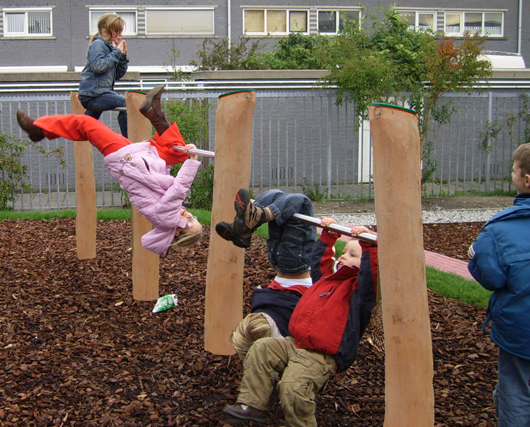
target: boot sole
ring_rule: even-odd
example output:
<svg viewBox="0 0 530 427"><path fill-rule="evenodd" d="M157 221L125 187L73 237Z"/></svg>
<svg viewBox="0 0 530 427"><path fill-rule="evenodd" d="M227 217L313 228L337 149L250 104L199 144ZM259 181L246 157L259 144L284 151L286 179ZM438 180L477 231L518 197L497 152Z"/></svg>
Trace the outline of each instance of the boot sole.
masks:
<svg viewBox="0 0 530 427"><path fill-rule="evenodd" d="M251 244L251 240L250 237L244 238L235 234L231 227L227 222L221 222L216 225L215 229L218 235L224 239L232 242L236 246L242 248L249 248Z"/></svg>
<svg viewBox="0 0 530 427"><path fill-rule="evenodd" d="M165 86L163 85L159 85L154 88L150 91L148 93L145 100L140 107L140 111L143 115L144 114L148 112L152 105L153 99L154 99L165 90Z"/></svg>
<svg viewBox="0 0 530 427"><path fill-rule="evenodd" d="M236 198L234 202L234 208L236 212L236 216L233 225L235 233L240 235L251 231L245 224L245 213L249 203L250 203L250 196L249 192L245 189L240 189L236 195Z"/></svg>
<svg viewBox="0 0 530 427"><path fill-rule="evenodd" d="M238 412L233 411L229 408L225 407L224 409L223 407L223 413L224 412L235 418L243 420L254 421L259 423L266 424L268 423L268 418L264 418L248 416L243 415L236 413Z"/></svg>

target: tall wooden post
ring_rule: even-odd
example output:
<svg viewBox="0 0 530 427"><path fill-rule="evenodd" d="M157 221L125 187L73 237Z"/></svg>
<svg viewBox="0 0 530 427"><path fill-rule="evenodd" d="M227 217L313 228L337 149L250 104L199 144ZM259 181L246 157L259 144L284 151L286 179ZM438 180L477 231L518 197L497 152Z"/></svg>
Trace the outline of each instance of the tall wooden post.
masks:
<svg viewBox="0 0 530 427"><path fill-rule="evenodd" d="M375 206L378 234L378 246L385 346L385 427L428 427L434 425L433 361L423 242L421 194L420 143L417 115L411 110L384 104L374 104L369 107L369 115L372 138L374 165Z"/></svg>
<svg viewBox="0 0 530 427"><path fill-rule="evenodd" d="M150 301L158 299L159 295L159 256L144 248L141 243L141 237L152 229L150 222L132 205L132 245L133 249L132 258L133 297L135 300ZM141 104L145 99L145 94L138 92L125 92L128 121L128 139L134 142L148 140L152 138L152 126L150 121L139 112L139 108Z"/></svg>
<svg viewBox="0 0 530 427"><path fill-rule="evenodd" d="M235 215L234 206L235 195L240 188L248 188L250 179L252 144L252 132L255 97L255 91L240 91L222 95L219 100L216 113L215 128L215 163L212 217L206 280L205 311L205 350L222 356L236 353L229 341L230 333L242 318L243 310L243 286L244 250L221 238L214 230L216 224L221 221L231 222Z"/></svg>
<svg viewBox="0 0 530 427"><path fill-rule="evenodd" d="M76 141L74 145L75 168L76 178L77 209L76 216L76 233L77 255L78 259L92 259L96 257L96 224L97 216L94 165L93 158L92 145L87 141ZM70 93L71 98L72 112L75 114L82 114L86 111L79 101L77 90Z"/></svg>

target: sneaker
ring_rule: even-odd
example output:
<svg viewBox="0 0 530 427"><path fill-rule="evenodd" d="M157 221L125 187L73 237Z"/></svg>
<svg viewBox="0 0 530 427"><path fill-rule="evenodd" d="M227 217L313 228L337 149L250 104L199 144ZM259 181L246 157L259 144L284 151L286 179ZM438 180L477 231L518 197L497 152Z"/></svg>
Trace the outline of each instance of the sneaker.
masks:
<svg viewBox="0 0 530 427"><path fill-rule="evenodd" d="M17 121L20 127L27 133L32 142L37 142L45 138L44 131L40 128L34 125L34 121L23 109L19 109L16 114Z"/></svg>
<svg viewBox="0 0 530 427"><path fill-rule="evenodd" d="M234 202L234 206L236 213L233 225L233 229L235 233L243 237L249 236L263 223L267 222L267 218L265 210L254 205L250 199L250 195L247 189L240 189L236 195L236 198Z"/></svg>
<svg viewBox="0 0 530 427"><path fill-rule="evenodd" d="M233 231L232 227L229 223L221 222L216 225L215 229L218 234L224 239L232 242L235 246L243 248L249 248L251 245L251 237L242 237L238 235Z"/></svg>
<svg viewBox="0 0 530 427"><path fill-rule="evenodd" d="M268 422L268 418L266 412L244 404L238 404L234 405L226 405L223 409L223 411L233 417L243 420L249 420L264 424Z"/></svg>

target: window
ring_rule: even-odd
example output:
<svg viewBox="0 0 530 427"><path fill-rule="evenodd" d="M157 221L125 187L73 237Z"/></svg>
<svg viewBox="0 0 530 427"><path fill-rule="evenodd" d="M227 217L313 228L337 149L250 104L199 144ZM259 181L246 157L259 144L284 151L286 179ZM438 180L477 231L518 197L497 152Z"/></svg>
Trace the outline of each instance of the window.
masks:
<svg viewBox="0 0 530 427"><path fill-rule="evenodd" d="M324 11L318 11L318 32L326 34L336 34L344 27L346 23L352 23L352 21L358 23L360 19L360 12L356 10L343 11L329 10ZM336 19L338 15L340 19Z"/></svg>
<svg viewBox="0 0 530 427"><path fill-rule="evenodd" d="M450 35L462 35L467 31L471 34L479 33L479 35L498 36L503 36L503 12L473 12L448 12L445 16L445 32Z"/></svg>
<svg viewBox="0 0 530 427"><path fill-rule="evenodd" d="M51 8L35 8L33 9L4 9L4 36L7 37L30 37L51 36L52 34L52 12Z"/></svg>
<svg viewBox="0 0 530 427"><path fill-rule="evenodd" d="M434 12L427 12L405 11L401 11L400 14L404 21L408 23L410 30L431 30L436 31L436 17Z"/></svg>
<svg viewBox="0 0 530 427"><path fill-rule="evenodd" d="M137 13L136 9L118 9L102 8L100 9L90 9L90 35L94 34L98 32L98 22L101 17L102 16L107 13L116 13L125 20L125 27L123 33L124 36L129 35L137 35Z"/></svg>
<svg viewBox="0 0 530 427"><path fill-rule="evenodd" d="M213 8L192 8L150 8L146 10L146 34L151 35L214 35L214 12Z"/></svg>
<svg viewBox="0 0 530 427"><path fill-rule="evenodd" d="M308 33L308 12L304 10L270 9L261 9L259 10L249 9L244 11L244 32L249 35L280 34L287 34L293 32Z"/></svg>

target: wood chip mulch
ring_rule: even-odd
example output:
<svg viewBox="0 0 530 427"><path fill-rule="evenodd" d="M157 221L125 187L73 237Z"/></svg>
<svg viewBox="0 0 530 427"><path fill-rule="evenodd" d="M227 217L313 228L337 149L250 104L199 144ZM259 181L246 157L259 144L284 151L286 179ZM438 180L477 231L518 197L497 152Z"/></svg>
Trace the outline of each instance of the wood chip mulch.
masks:
<svg viewBox="0 0 530 427"><path fill-rule="evenodd" d="M178 293L178 306L161 313L152 314L154 303L132 300L130 221L97 222L97 259L80 261L76 257L75 220L58 219L51 221L21 220L0 222L0 424L6 427L42 426L200 426L249 425L253 423L233 422L222 411L223 405L235 402L243 367L237 356L217 356L203 350L204 303L208 234L189 252L171 254L160 262L160 295ZM492 394L496 381L496 349L482 328L486 310L429 293L434 360L434 377L436 426L467 426L494 427L496 423ZM362 342L358 359L347 372L337 375L317 401L318 426L382 426L384 421L384 355L366 340ZM427 249L462 258L480 229L481 224L425 226L425 245ZM269 266L262 238L254 237L254 244L246 253L244 286L246 314L251 291L258 285L267 285L274 275ZM274 393L271 399L271 426L285 423Z"/></svg>

